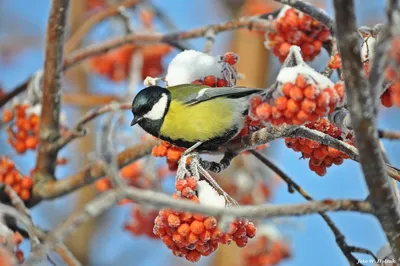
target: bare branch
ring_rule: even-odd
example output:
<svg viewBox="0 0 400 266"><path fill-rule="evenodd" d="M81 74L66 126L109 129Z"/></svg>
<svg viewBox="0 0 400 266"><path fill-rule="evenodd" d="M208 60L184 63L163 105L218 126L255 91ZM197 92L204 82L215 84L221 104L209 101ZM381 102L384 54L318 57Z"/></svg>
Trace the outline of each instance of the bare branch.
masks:
<svg viewBox="0 0 400 266"><path fill-rule="evenodd" d="M37 204L42 199L53 199L70 193L81 187L94 182L106 174L102 163L98 162L88 166L77 173L60 180L51 180L38 186L35 196L36 200L31 204ZM151 153L152 148L160 142L154 139L149 139L126 149L117 155L117 159L118 167L121 168Z"/></svg>
<svg viewBox="0 0 400 266"><path fill-rule="evenodd" d="M37 158L36 173L33 177L35 183L53 178L54 174L57 156L57 152L48 152L48 146L59 137L59 115L60 113L61 87L63 52L65 29L69 0L53 0L47 28L46 50L43 81L43 98L41 116L40 120L41 124L39 134L39 149Z"/></svg>
<svg viewBox="0 0 400 266"><path fill-rule="evenodd" d="M396 131L382 130L378 130L378 134L379 138L381 138L391 140L399 140L400 138L400 132Z"/></svg>
<svg viewBox="0 0 400 266"><path fill-rule="evenodd" d="M278 167L268 159L268 158L258 151L254 150L250 150L251 153L264 164L281 177L287 184L289 193L293 193L295 190L301 194L306 200L311 201L315 200L305 190L286 174ZM348 245L345 240L345 237L330 218L326 213L320 212L320 215L328 225L335 236L335 239L337 244L350 263L350 265L360 265L358 260L352 255L353 249L362 250L367 250L362 248L354 247ZM373 252L369 251L372 256L374 257Z"/></svg>
<svg viewBox="0 0 400 266"><path fill-rule="evenodd" d="M386 167L380 150L373 104L374 100L371 97L371 92L370 85L363 75L362 70L355 17L353 0L335 0L334 3L336 17L338 38L341 55L345 81L347 98L353 127L355 134L361 165L370 193L369 197L374 209L376 215L380 222L392 248L396 261L400 263L400 215L399 208L395 200L394 195L386 175Z"/></svg>
<svg viewBox="0 0 400 266"><path fill-rule="evenodd" d="M76 51L72 53L65 59L64 66L67 69L84 60L96 55L104 53L128 43L142 45L152 44L161 42L168 43L172 41L184 40L202 37L204 37L209 30L213 30L215 34L225 31L235 30L245 28L261 30L265 30L271 27L272 22L265 20L256 20L252 18L247 18L245 17L240 19L230 21L223 23L211 25L195 29L173 33L162 34L156 33L139 33L122 36L102 43L89 46Z"/></svg>

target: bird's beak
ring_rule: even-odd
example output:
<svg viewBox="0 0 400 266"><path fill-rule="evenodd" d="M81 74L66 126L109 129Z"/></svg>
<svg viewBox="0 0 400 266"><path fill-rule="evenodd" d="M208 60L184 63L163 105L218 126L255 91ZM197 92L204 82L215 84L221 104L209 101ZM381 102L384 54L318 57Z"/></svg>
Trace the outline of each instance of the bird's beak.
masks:
<svg viewBox="0 0 400 266"><path fill-rule="evenodd" d="M133 120L132 121L130 125L133 126L139 122L143 119L143 117L135 115Z"/></svg>

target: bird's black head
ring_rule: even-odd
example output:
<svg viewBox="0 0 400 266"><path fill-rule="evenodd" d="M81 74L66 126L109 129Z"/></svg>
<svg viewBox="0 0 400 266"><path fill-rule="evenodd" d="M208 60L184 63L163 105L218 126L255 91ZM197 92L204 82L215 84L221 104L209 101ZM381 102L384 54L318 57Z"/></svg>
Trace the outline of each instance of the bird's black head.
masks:
<svg viewBox="0 0 400 266"><path fill-rule="evenodd" d="M168 110L171 101L170 97L170 93L167 89L157 86L150 86L140 91L133 100L132 105L132 112L134 116L131 126L136 124L143 120L159 120L163 119Z"/></svg>

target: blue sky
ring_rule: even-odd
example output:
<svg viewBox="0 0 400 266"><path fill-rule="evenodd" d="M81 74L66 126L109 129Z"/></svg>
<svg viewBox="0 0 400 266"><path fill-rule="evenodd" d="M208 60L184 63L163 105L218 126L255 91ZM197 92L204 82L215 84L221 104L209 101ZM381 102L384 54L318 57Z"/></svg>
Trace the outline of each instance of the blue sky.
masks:
<svg viewBox="0 0 400 266"><path fill-rule="evenodd" d="M129 216L130 207L119 207L108 212L101 220L98 231L92 242L91 265L99 266L116 265L126 266L131 265L178 265L178 263L161 242L144 238L134 238L122 230L122 226ZM8 64L0 64L0 81L8 90L22 81L36 70L42 67L44 55L42 47L50 1L44 0L28 1L24 0L0 1L0 26L0 40L8 38L16 32L15 26L20 34L39 37L39 45L25 51ZM307 162L299 160L299 154L287 149L282 141L276 141L272 147L273 151L267 155L290 176L306 189L315 199L331 198L335 199L344 198L362 199L366 197L367 191L358 163L346 160L342 166L329 168L327 175L321 178L309 170ZM336 266L347 265L346 260L337 246L333 235L319 216L312 215L306 217L290 219L290 222L301 226L281 225L293 251L293 257L280 265L319 265ZM182 30L228 20L219 5L211 7L217 1L205 0L188 1L182 0L168 1L156 0L152 2L164 10ZM384 242L384 236L377 221L371 216L346 213L337 213L330 215L346 237L349 244L369 248L375 253ZM65 219L67 213L73 209L70 196L58 200L42 204L33 210L33 216L43 227L50 228ZM357 8L359 25L365 24L370 25L381 21L384 15L383 1L369 1L367 6L364 1L357 0ZM398 110L385 110L380 112L379 127L385 129L400 130L400 121L393 118L398 114ZM273 201L277 203L296 203L304 201L300 195L287 193L287 186L281 185L275 193ZM400 165L400 159L398 155L400 143L384 141L388 153L394 165ZM34 154L29 152L24 156L20 157L17 162L21 169L27 172L34 164ZM217 40L217 45L214 50L217 55L226 51L225 45L229 43L230 34L221 34ZM114 87L100 79L92 81L105 92L114 89ZM1 154L13 154L5 144L6 137L4 133L0 137ZM76 170L73 166L58 170L58 176L65 176ZM203 40L190 41L198 49L202 48ZM209 265L210 258L200 260L200 265ZM71 126L74 120L74 112L68 112ZM23 23L14 23L14 18L23 19ZM50 213L58 213L49 220L47 218ZM328 12L332 14L331 5L328 5ZM179 260L179 265L185 265L184 260ZM68 150L63 152L68 156Z"/></svg>

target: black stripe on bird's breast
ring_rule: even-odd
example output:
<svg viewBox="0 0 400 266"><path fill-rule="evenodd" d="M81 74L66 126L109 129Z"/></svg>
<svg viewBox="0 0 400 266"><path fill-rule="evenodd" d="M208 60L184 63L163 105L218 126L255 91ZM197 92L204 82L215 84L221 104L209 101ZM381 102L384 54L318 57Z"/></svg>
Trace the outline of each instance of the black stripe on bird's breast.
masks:
<svg viewBox="0 0 400 266"><path fill-rule="evenodd" d="M237 135L239 131L237 127L235 127L227 131L222 135L211 139L206 141L195 150L199 151L215 151L219 149L227 142ZM172 144L176 146L185 148L189 148L196 144L198 142L204 140L192 141L188 141L181 139L172 139L167 136L161 135L160 134L159 138Z"/></svg>

